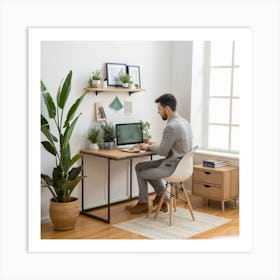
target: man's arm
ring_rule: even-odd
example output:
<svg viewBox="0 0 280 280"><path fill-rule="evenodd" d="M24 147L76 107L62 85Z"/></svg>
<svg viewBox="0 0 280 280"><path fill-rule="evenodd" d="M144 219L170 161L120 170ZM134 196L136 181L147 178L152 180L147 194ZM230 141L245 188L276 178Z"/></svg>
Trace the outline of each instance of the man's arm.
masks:
<svg viewBox="0 0 280 280"><path fill-rule="evenodd" d="M161 142L159 146L152 145L146 144L144 143L140 145L141 148L146 150L150 150L162 156L167 156L169 153L171 149L174 144L175 140L175 135L171 127L167 125L163 132L163 136Z"/></svg>

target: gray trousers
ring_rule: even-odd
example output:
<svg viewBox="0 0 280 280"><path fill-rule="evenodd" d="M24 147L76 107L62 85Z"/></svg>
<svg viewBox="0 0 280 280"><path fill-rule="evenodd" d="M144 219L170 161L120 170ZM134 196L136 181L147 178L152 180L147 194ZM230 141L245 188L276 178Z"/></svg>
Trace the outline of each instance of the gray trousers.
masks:
<svg viewBox="0 0 280 280"><path fill-rule="evenodd" d="M164 186L164 185L161 179L165 178L172 174L174 170L173 168L168 168L163 165L163 167L161 164L163 160L164 159L159 160L147 161L136 164L135 168L137 176L139 191L139 203L148 203L148 182L151 184L154 189L157 196L161 196L163 192Z"/></svg>

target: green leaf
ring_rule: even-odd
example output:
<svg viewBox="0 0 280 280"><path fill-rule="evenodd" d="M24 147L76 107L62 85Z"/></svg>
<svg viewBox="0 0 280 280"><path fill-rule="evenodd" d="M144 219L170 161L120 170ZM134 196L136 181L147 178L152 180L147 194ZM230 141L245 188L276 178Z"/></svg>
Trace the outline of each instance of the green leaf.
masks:
<svg viewBox="0 0 280 280"><path fill-rule="evenodd" d="M66 120L64 124L64 127L67 127L69 124L70 120L72 120L82 100L86 94L85 92L81 97L77 99L75 103L73 104L68 112Z"/></svg>
<svg viewBox="0 0 280 280"><path fill-rule="evenodd" d="M57 96L56 97L57 105L59 102L61 91L61 83L64 81L62 80L57 91Z"/></svg>
<svg viewBox="0 0 280 280"><path fill-rule="evenodd" d="M41 83L41 93L45 92L47 90L45 85L44 84L42 80Z"/></svg>
<svg viewBox="0 0 280 280"><path fill-rule="evenodd" d="M48 92L44 92L46 93L43 93L43 96L44 102L47 108L48 112L49 118L55 118L56 114L56 107L54 102L51 96Z"/></svg>
<svg viewBox="0 0 280 280"><path fill-rule="evenodd" d="M55 137L52 133L51 135L52 137L55 142L58 142L58 139L56 137L56 135Z"/></svg>
<svg viewBox="0 0 280 280"><path fill-rule="evenodd" d="M80 154L77 154L71 159L69 164L69 168L78 160L81 158L82 158L83 154L82 153L78 153Z"/></svg>
<svg viewBox="0 0 280 280"><path fill-rule="evenodd" d="M46 184L49 185L53 186L53 181L51 177L45 174L41 174L41 177Z"/></svg>
<svg viewBox="0 0 280 280"><path fill-rule="evenodd" d="M60 91L58 106L62 109L63 109L68 98L71 88L72 71L70 71L67 76L62 86L61 93Z"/></svg>
<svg viewBox="0 0 280 280"><path fill-rule="evenodd" d="M54 182L58 182L59 180L63 179L62 169L58 166L54 168L53 169L53 178Z"/></svg>
<svg viewBox="0 0 280 280"><path fill-rule="evenodd" d="M46 141L42 141L41 143L43 146L47 151L55 156L56 156L56 151L54 147L50 142Z"/></svg>
<svg viewBox="0 0 280 280"><path fill-rule="evenodd" d="M71 194L76 185L84 178L84 176L80 176L75 179L73 180L68 180L62 187L63 193L66 194L69 198Z"/></svg>
<svg viewBox="0 0 280 280"><path fill-rule="evenodd" d="M41 128L43 126L47 128L49 131L49 126L48 122L44 116L42 114L41 117Z"/></svg>
<svg viewBox="0 0 280 280"><path fill-rule="evenodd" d="M54 147L55 148L53 140L54 140L54 138L57 140L55 136L52 135L46 125L45 126L41 126L41 130L42 132L51 143Z"/></svg>
<svg viewBox="0 0 280 280"><path fill-rule="evenodd" d="M73 121L71 125L67 127L64 134L62 146L62 150L64 150L70 139L74 128L78 119L80 115L79 116L78 115L74 121Z"/></svg>
<svg viewBox="0 0 280 280"><path fill-rule="evenodd" d="M74 180L80 173L82 169L82 166L78 166L80 167L75 167L70 170L68 174L69 174L68 179L70 180Z"/></svg>
<svg viewBox="0 0 280 280"><path fill-rule="evenodd" d="M66 173L68 172L70 161L71 156L70 151L70 144L68 143L65 148L65 149L62 150L61 155L61 162L63 171Z"/></svg>

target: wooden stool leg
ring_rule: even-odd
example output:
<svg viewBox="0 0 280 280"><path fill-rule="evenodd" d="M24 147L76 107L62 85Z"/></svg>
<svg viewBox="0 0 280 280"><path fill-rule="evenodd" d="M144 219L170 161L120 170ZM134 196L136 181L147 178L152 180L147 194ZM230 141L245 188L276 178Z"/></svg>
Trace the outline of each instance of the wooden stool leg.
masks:
<svg viewBox="0 0 280 280"><path fill-rule="evenodd" d="M159 213L164 200L166 195L166 187L163 193L159 202L159 204L156 210L156 212L154 218L158 218L157 217Z"/></svg>
<svg viewBox="0 0 280 280"><path fill-rule="evenodd" d="M150 218L149 217L153 210L154 209L153 204L153 203L150 204L149 202L149 209L147 215L146 213L146 218Z"/></svg>
<svg viewBox="0 0 280 280"><path fill-rule="evenodd" d="M174 212L176 212L176 202L178 191L177 190L178 188L176 183L174 186L173 193L174 201L173 199L173 204Z"/></svg>
<svg viewBox="0 0 280 280"><path fill-rule="evenodd" d="M170 211L169 216L170 214L170 219L169 226L173 225L172 224L172 214L173 210L174 194L174 186L171 186L171 190L170 201L170 205L169 209Z"/></svg>
<svg viewBox="0 0 280 280"><path fill-rule="evenodd" d="M186 199L188 204L189 210L191 214L193 221L195 220L192 207L189 197L185 189L183 184L181 183L182 190L185 198Z"/></svg>
<svg viewBox="0 0 280 280"><path fill-rule="evenodd" d="M224 213L225 209L225 206L224 201L221 201L222 210Z"/></svg>

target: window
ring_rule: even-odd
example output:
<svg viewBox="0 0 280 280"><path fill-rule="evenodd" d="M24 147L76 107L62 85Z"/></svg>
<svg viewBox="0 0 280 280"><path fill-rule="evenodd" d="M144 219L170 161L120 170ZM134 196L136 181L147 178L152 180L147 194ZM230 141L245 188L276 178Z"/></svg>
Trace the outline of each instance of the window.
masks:
<svg viewBox="0 0 280 280"><path fill-rule="evenodd" d="M238 43L235 41L212 41L206 43L206 66L208 70L208 86L206 86L207 100L207 108L206 127L207 135L205 144L208 150L212 150L235 153L239 153L239 133L240 129L239 110L239 105L240 103L238 91L239 60L238 47Z"/></svg>

